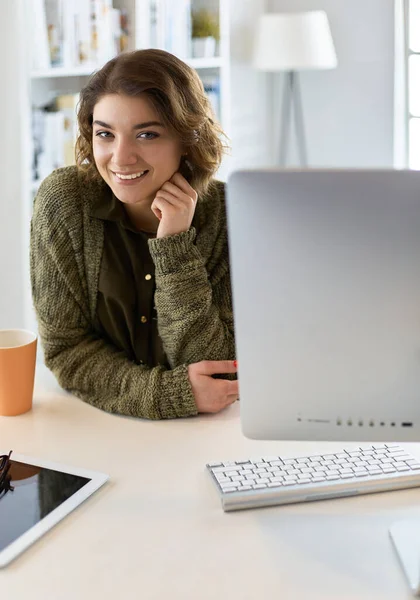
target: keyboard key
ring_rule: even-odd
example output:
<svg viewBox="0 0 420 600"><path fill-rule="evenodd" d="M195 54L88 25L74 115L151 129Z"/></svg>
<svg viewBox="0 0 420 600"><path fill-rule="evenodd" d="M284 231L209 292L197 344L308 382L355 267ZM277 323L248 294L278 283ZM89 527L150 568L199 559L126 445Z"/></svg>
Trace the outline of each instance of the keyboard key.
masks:
<svg viewBox="0 0 420 600"><path fill-rule="evenodd" d="M231 482L231 479L227 477L223 476L216 476L217 481L221 484L224 483Z"/></svg>
<svg viewBox="0 0 420 600"><path fill-rule="evenodd" d="M222 470L226 473L237 472L237 470L236 466L224 466Z"/></svg>

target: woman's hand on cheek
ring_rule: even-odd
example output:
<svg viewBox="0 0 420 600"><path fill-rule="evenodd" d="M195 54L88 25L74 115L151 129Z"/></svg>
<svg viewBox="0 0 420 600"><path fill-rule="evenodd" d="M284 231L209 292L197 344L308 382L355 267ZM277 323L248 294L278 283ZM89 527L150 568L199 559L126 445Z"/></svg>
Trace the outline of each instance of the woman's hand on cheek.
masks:
<svg viewBox="0 0 420 600"><path fill-rule="evenodd" d="M158 191L151 206L152 211L160 221L157 232L156 237L159 238L177 234L186 231L190 228L196 207L197 199L197 194L187 181L181 174L177 172Z"/></svg>

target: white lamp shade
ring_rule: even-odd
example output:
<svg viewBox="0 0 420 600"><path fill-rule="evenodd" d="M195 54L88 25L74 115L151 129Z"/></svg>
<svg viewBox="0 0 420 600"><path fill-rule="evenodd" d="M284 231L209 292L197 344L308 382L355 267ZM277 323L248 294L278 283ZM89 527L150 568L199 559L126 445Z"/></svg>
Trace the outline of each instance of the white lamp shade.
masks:
<svg viewBox="0 0 420 600"><path fill-rule="evenodd" d="M337 67L337 58L327 16L323 10L297 13L268 13L261 16L259 21L254 52L254 59L253 63L256 68L267 71L319 69L329 69Z"/></svg>

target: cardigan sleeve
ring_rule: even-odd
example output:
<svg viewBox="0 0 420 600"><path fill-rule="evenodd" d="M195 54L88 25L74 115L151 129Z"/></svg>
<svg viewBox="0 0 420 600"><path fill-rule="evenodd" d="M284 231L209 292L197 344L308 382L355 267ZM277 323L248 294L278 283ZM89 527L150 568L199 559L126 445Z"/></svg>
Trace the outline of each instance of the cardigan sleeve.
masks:
<svg viewBox="0 0 420 600"><path fill-rule="evenodd" d="M46 365L52 370L61 386L83 400L105 411L152 419L183 417L195 415L197 411L185 364L169 371L161 366L153 368L138 365L129 360L124 353L111 345L94 331L90 320L86 283L81 274L80 261L82 231L76 232L66 227L66 220L47 185L42 185L35 201L31 227L30 265L32 293Z"/></svg>
<svg viewBox="0 0 420 600"><path fill-rule="evenodd" d="M205 360L234 360L235 354L234 327L228 253L228 249L223 188L219 188L214 203L207 212L201 233L203 254L200 250L195 226L185 232L164 238L149 240L149 248L155 264L156 289L155 296L159 331L169 363L173 368L185 363L189 364Z"/></svg>

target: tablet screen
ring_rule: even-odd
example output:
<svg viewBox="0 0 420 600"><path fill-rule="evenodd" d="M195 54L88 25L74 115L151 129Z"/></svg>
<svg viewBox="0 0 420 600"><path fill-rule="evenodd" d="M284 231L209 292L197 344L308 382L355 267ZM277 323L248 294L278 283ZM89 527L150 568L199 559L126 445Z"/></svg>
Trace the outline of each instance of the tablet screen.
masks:
<svg viewBox="0 0 420 600"><path fill-rule="evenodd" d="M13 489L0 498L0 552L69 498L92 480L88 478L21 462L11 460L11 468L9 472Z"/></svg>

